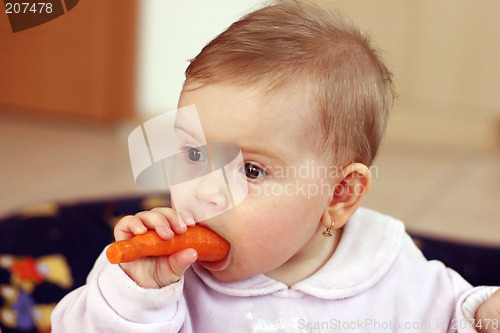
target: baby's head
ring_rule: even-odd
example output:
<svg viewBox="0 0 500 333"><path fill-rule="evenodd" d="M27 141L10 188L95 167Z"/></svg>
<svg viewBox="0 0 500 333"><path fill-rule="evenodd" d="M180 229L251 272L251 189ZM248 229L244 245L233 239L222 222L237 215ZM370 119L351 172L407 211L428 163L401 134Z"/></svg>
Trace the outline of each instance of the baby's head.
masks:
<svg viewBox="0 0 500 333"><path fill-rule="evenodd" d="M227 189L206 177L193 185L194 198L186 203L187 211L219 211L224 213L207 220L193 219L209 226L231 243L231 250L226 261L207 267L215 277L223 281L235 281L260 273L290 284L311 274L325 262L334 250L339 231L333 241L322 235L322 230L335 222L335 229L342 227L359 206L370 186L369 166L376 155L386 124L388 110L392 101L391 75L365 37L342 17L325 7L305 1L282 0L249 14L231 26L206 46L186 69L186 81L180 98L179 107L195 104L203 130L203 138L180 130L181 146L186 147L189 163L207 163L202 153L196 148L211 142L231 142L241 148L244 163L237 173L248 185L248 194L242 202L228 210Z"/></svg>
<svg viewBox="0 0 500 333"><path fill-rule="evenodd" d="M393 101L393 89L391 75L367 37L360 33L356 27L329 7L299 0L293 1L280 1L251 13L236 22L206 46L197 57L193 59L186 71L186 83L226 83L240 85L263 83L268 93L280 88L289 90L290 94L301 93L310 100L309 116L318 118L318 132L316 146L319 152L326 154L340 167L355 161L370 166L375 157L387 123L388 111Z"/></svg>

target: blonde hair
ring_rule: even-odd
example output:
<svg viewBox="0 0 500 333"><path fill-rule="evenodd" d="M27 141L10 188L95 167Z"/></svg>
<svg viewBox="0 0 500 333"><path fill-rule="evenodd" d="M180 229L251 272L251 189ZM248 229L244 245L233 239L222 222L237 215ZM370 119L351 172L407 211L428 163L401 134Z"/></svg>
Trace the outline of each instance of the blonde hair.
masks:
<svg viewBox="0 0 500 333"><path fill-rule="evenodd" d="M301 0L278 0L243 17L214 39L192 60L186 71L186 82L196 80L202 83L212 83L225 81L238 84L247 84L265 80L271 90L286 84L295 82L309 88L319 109L322 122L319 150L334 159L335 163L342 164L357 162L370 165L375 157L386 126L388 115L394 96L392 76L375 49L371 46L369 38L331 8L323 3Z"/></svg>

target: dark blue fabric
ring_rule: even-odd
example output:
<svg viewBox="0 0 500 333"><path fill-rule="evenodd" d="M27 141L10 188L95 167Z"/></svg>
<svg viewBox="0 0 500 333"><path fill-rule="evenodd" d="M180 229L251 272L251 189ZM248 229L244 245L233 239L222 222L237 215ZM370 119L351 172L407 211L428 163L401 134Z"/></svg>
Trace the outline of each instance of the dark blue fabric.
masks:
<svg viewBox="0 0 500 333"><path fill-rule="evenodd" d="M437 260L441 261L447 266L455 270L474 286L487 285L497 286L500 285L500 247L491 247L468 244L463 242L419 236L410 232L410 234L422 251L425 256L428 260Z"/></svg>

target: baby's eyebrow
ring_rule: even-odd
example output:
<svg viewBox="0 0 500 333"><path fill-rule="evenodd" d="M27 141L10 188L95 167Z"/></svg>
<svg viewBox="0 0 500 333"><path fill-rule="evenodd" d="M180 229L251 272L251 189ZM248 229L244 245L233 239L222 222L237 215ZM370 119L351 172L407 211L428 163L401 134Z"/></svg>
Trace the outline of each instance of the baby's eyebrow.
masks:
<svg viewBox="0 0 500 333"><path fill-rule="evenodd" d="M189 134L191 134L187 129L180 125L176 122L174 125L174 129L177 130L181 130Z"/></svg>
<svg viewBox="0 0 500 333"><path fill-rule="evenodd" d="M283 165L287 165L287 163L265 148L260 146L253 147L245 146L240 146L241 150L243 154L247 153L248 154L254 154L263 156L270 159L275 163Z"/></svg>
<svg viewBox="0 0 500 333"><path fill-rule="evenodd" d="M271 160L275 164L287 165L287 163L283 160L278 157L273 153L262 146L243 146L235 142L231 142L240 147L242 154L254 154L263 156ZM180 130L184 132L194 138L199 139L197 135L196 135L181 124L177 122L173 125L175 130Z"/></svg>
<svg viewBox="0 0 500 333"><path fill-rule="evenodd" d="M187 129L187 128L181 125L176 122L174 125L174 130L180 130L184 132L192 137L201 141L205 141L203 135L200 139L200 136ZM204 134L202 133L201 133L202 135ZM201 140L202 139L204 140Z"/></svg>

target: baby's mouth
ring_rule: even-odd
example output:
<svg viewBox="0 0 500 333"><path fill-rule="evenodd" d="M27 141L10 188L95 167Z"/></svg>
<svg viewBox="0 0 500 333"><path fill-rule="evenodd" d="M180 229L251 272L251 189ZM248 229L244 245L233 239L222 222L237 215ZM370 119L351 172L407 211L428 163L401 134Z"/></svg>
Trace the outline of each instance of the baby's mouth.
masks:
<svg viewBox="0 0 500 333"><path fill-rule="evenodd" d="M231 250L230 250L227 256L223 259L219 261L212 262L206 261L199 261L200 265L208 270L213 271L222 271L228 267L230 263L231 254Z"/></svg>
<svg viewBox="0 0 500 333"><path fill-rule="evenodd" d="M205 261L199 260L200 265L205 268L211 271L221 271L225 269L229 266L231 254L231 247L229 247L229 251L226 256L222 260L216 261ZM214 232L218 234L218 233L211 228L203 221L195 223L205 228L209 229ZM222 239L223 237L219 235Z"/></svg>

